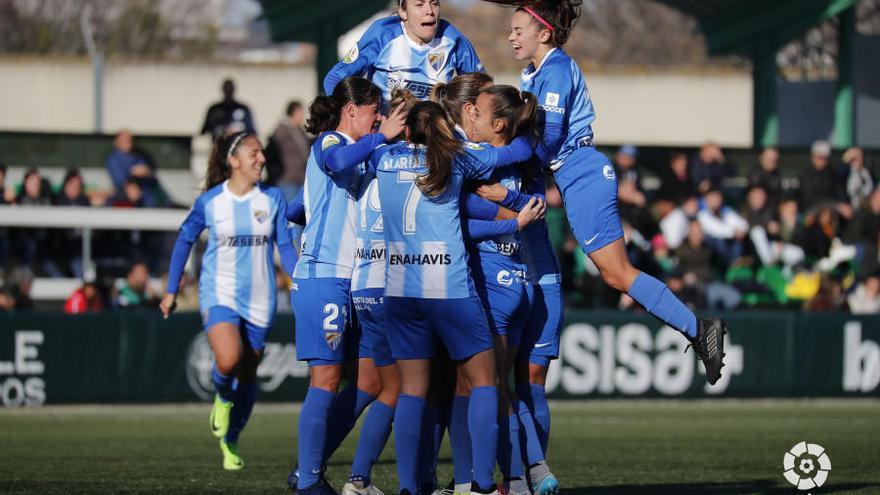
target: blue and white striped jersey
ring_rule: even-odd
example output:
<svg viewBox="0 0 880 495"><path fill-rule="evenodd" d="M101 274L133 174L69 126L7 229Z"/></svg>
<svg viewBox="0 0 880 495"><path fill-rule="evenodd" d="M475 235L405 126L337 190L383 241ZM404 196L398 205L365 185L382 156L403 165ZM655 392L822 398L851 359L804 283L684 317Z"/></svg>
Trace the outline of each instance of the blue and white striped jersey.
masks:
<svg viewBox="0 0 880 495"><path fill-rule="evenodd" d="M405 34L402 21L395 15L375 21L343 60L335 65L324 79L324 92L330 95L338 82L348 76L362 76L369 79L383 91L384 102L390 101L391 90L399 87L409 89L418 99L427 99L434 84L448 81L458 74L472 72L483 72L483 67L472 45L464 35L445 20L440 20L435 38L428 44L420 46Z"/></svg>
<svg viewBox="0 0 880 495"><path fill-rule="evenodd" d="M218 305L229 307L247 320L260 327L270 327L275 311L276 292L274 262L274 243L292 242L285 213L286 202L281 192L273 187L259 185L243 196L237 196L228 189L228 180L199 196L181 227L180 235L190 242L195 242L203 229L208 229L207 249L203 257L199 285L200 306L202 311Z"/></svg>
<svg viewBox="0 0 880 495"><path fill-rule="evenodd" d="M582 73L576 63L560 48L553 48L544 58L537 68L530 64L523 72L521 78L521 90L530 92L536 95L539 105L539 121L561 125L565 136L562 147L550 164L560 163L577 148L580 141L593 138L592 124L596 117L593 105Z"/></svg>
<svg viewBox="0 0 880 495"><path fill-rule="evenodd" d="M351 145L354 141L343 133L331 131L318 136L311 148L311 153L307 163L303 197L306 215L306 225L302 233L301 253L294 272L294 277L303 279L320 278L351 278L355 260L356 226L358 211L357 203L366 171L366 164L362 163L341 172L334 173L325 166L325 154L334 147Z"/></svg>
<svg viewBox="0 0 880 495"><path fill-rule="evenodd" d="M360 290L385 287L386 252L381 203L379 193L379 185L374 170L368 170L368 175L365 179L365 189L361 195L358 204L359 209L357 230L355 263L351 288L352 292Z"/></svg>
<svg viewBox="0 0 880 495"><path fill-rule="evenodd" d="M429 299L452 299L472 297L475 293L468 266L459 213L459 199L463 181L467 179L488 179L497 160L497 149L465 142L465 154L457 156L453 163L452 177L445 192L436 198L425 197L416 184L417 177L427 172L425 164L426 148L400 142L380 149L374 154L379 185L379 195L382 199L382 218L387 250L385 295L395 297L409 297Z"/></svg>

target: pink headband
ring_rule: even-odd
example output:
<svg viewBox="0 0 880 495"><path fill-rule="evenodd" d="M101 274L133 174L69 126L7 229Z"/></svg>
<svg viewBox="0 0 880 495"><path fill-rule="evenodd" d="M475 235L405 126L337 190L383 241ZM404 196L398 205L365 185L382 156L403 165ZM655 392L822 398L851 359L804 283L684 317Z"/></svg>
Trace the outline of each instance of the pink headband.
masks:
<svg viewBox="0 0 880 495"><path fill-rule="evenodd" d="M531 15L543 25L552 32L554 31L553 26L539 15L532 9L526 6L520 7Z"/></svg>

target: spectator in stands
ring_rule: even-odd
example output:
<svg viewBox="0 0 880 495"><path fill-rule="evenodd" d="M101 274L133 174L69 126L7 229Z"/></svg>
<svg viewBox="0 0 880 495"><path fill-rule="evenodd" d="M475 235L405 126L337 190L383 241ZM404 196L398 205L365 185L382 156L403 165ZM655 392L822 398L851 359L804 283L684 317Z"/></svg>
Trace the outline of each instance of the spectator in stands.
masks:
<svg viewBox="0 0 880 495"><path fill-rule="evenodd" d="M61 274L78 278L82 277L82 229L55 229L50 232L52 257L57 269ZM72 168L66 172L63 180L61 190L53 199L53 204L60 206L70 206L87 207L91 205L84 193L83 180L78 169Z"/></svg>
<svg viewBox="0 0 880 495"><path fill-rule="evenodd" d="M135 148L132 134L125 129L117 134L114 140L114 149L106 160L106 166L113 185L115 198L123 197L126 183L132 180L136 181L141 188L145 206L150 207L166 206L168 202L168 196L162 188L155 174L154 165L144 152L139 151Z"/></svg>
<svg viewBox="0 0 880 495"><path fill-rule="evenodd" d="M703 195L707 194L710 190L720 190L722 186L722 182L723 178L733 174L732 165L728 163L724 155L720 146L713 142L709 142L700 147L699 151L692 159L690 165L690 173L693 183L699 194Z"/></svg>
<svg viewBox="0 0 880 495"><path fill-rule="evenodd" d="M51 264L50 233L49 229L41 228L22 228L13 230L12 254L17 256L23 266L51 276L60 276ZM42 177L36 168L28 169L24 176L22 189L17 196L15 202L20 205L27 206L51 206L51 199L49 182Z"/></svg>
<svg viewBox="0 0 880 495"><path fill-rule="evenodd" d="M688 170L688 166L687 155L682 152L673 152L670 157L669 164L669 168L661 177L661 186L657 193L657 199L670 202L673 206L680 205L688 198L696 195L696 188L692 182Z"/></svg>
<svg viewBox="0 0 880 495"><path fill-rule="evenodd" d="M223 100L210 106L206 114L201 134L210 133L215 141L220 137L229 133L244 132L256 134L255 128L251 111L247 106L235 100L235 83L230 79L225 79L222 84Z"/></svg>
<svg viewBox="0 0 880 495"><path fill-rule="evenodd" d="M862 149L854 147L849 149L843 154L842 161L847 168L845 189L851 205L854 208L859 208L863 202L872 192L874 188L874 180L869 170L866 169L864 162L864 153Z"/></svg>
<svg viewBox="0 0 880 495"><path fill-rule="evenodd" d="M48 180L43 179L39 172L36 168L31 168L26 171L24 176L22 189L17 196L15 202L20 205L37 206L47 206L51 204L51 192Z"/></svg>
<svg viewBox="0 0 880 495"><path fill-rule="evenodd" d="M715 275L712 265L712 251L707 248L702 229L698 221L691 221L688 226L688 235L685 243L676 250L676 256L678 260L678 269L685 288L703 295L698 299L710 308L732 309L738 305L741 299L740 293L731 286L715 281Z"/></svg>
<svg viewBox="0 0 880 495"><path fill-rule="evenodd" d="M0 288L0 313L11 312L15 310L15 300L11 293L8 289L4 288Z"/></svg>
<svg viewBox="0 0 880 495"><path fill-rule="evenodd" d="M818 206L816 210L806 216L804 223L804 228L801 234L798 244L802 246L805 252L806 256L814 260L827 257L831 251L832 241L837 237L838 219L836 213L828 204Z"/></svg>
<svg viewBox="0 0 880 495"><path fill-rule="evenodd" d="M158 296L149 285L149 272L146 264L142 262L136 262L131 267L125 280L117 284L117 291L115 299L115 306L121 308L133 308L149 306L156 306L158 303Z"/></svg>
<svg viewBox="0 0 880 495"><path fill-rule="evenodd" d="M54 198L53 204L60 206L90 206L90 202L85 195L84 184L78 168L70 168L66 172L62 182L61 190Z"/></svg>
<svg viewBox="0 0 880 495"><path fill-rule="evenodd" d="M847 226L846 233L844 239L851 244L861 244L875 241L878 232L880 232L880 187L877 187L862 203Z"/></svg>
<svg viewBox="0 0 880 495"><path fill-rule="evenodd" d="M7 204L12 202L12 198L10 194L6 190L5 182L7 170L7 166L3 163L0 163L0 205Z"/></svg>
<svg viewBox="0 0 880 495"><path fill-rule="evenodd" d="M777 209L778 232L774 234L781 242L791 243L800 242L802 226L800 220L798 202L792 198L784 198L780 203Z"/></svg>
<svg viewBox="0 0 880 495"><path fill-rule="evenodd" d="M793 266L800 263L805 259L803 249L794 244L779 241L780 224L776 219L776 215L769 203L769 199L762 186L753 186L748 191L746 197L746 203L742 211L742 215L749 224L749 238L756 253L762 265L773 265L780 261L787 266Z"/></svg>
<svg viewBox="0 0 880 495"><path fill-rule="evenodd" d="M97 285L94 280L84 280L83 285L79 288L75 290L67 300L64 307L64 312L68 314L79 314L89 312L97 312L103 310L103 305Z"/></svg>
<svg viewBox="0 0 880 495"><path fill-rule="evenodd" d="M778 169L779 159L780 155L777 149L773 147L764 148L759 156L758 164L753 171L749 174L748 181L749 187L762 187L768 196L768 203L771 208L775 208L778 204L782 197L782 179Z"/></svg>
<svg viewBox="0 0 880 495"><path fill-rule="evenodd" d="M22 266L14 269L8 279L10 293L15 303L14 309L17 311L29 311L34 309L34 304L31 295L33 285L34 275L33 271L26 267Z"/></svg>
<svg viewBox="0 0 880 495"><path fill-rule="evenodd" d="M817 294L806 303L806 309L813 311L837 311L844 308L846 301L840 281L830 274L823 274L821 278L819 290Z"/></svg>
<svg viewBox="0 0 880 495"><path fill-rule="evenodd" d="M699 202L697 196L690 196L684 200L680 207L674 209L661 220L660 224L660 228L665 241L669 249L675 250L682 244L687 237L690 227L690 223L697 219L697 215L699 211Z"/></svg>
<svg viewBox="0 0 880 495"><path fill-rule="evenodd" d="M292 101L287 105L286 117L277 127L270 138L266 148L266 167L268 175L268 184L279 187L288 201L294 198L304 183L306 165L310 151L310 147L312 139L303 127L305 122L305 109L299 101Z"/></svg>
<svg viewBox="0 0 880 495"><path fill-rule="evenodd" d="M722 193L718 190L714 189L707 192L704 196L700 211L697 215L697 219L704 234L706 243L728 266L743 255L743 241L749 229L748 222L731 208L724 205Z"/></svg>
<svg viewBox="0 0 880 495"><path fill-rule="evenodd" d="M850 311L854 314L876 314L880 313L880 275L874 275L869 277L862 283L858 285L855 291L849 295L847 300Z"/></svg>
<svg viewBox="0 0 880 495"><path fill-rule="evenodd" d="M642 189L639 174L636 167L637 149L634 145L623 145L615 155L615 166L618 184L618 210L622 221L627 222L643 235L653 235L655 228L654 223L647 208L647 199Z"/></svg>
<svg viewBox="0 0 880 495"><path fill-rule="evenodd" d="M144 207L144 198L143 191L139 183L136 179L132 178L125 181L121 190L121 194L111 202L111 207L128 208L137 208Z"/></svg>
<svg viewBox="0 0 880 495"><path fill-rule="evenodd" d="M830 166L831 146L827 141L820 140L813 143L811 150L811 166L802 173L800 179L800 206L808 213L820 205L825 204L831 204L838 213L845 218L851 217L852 210L846 199L839 180L837 176Z"/></svg>

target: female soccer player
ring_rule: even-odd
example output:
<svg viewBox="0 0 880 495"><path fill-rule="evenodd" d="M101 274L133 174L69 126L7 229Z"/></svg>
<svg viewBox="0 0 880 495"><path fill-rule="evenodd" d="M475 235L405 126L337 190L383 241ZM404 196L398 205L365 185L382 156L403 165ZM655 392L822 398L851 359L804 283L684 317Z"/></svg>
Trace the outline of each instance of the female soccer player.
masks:
<svg viewBox="0 0 880 495"><path fill-rule="evenodd" d="M260 142L256 136L245 132L218 139L209 161L206 192L199 196L181 227L171 258L167 292L159 307L166 319L175 308L176 298L182 274L193 244L204 229L209 230L207 250L203 258L199 287L200 305L208 338L215 360L212 377L217 392L210 418L211 431L220 441L224 470L239 470L245 466L238 450L238 439L253 409L256 391L255 376L275 310L276 293L273 244L277 244L285 271L290 275L297 260L285 214L286 204L280 190L259 183L265 160Z"/></svg>
<svg viewBox="0 0 880 495"><path fill-rule="evenodd" d="M426 100L434 83L449 81L455 74L484 71L472 44L453 26L440 18L440 0L398 0L398 15L376 20L343 60L328 73L324 80L324 92L329 95L344 77L356 75L368 78L383 91L384 101L390 101L392 89L407 88L417 99Z"/></svg>
<svg viewBox="0 0 880 495"><path fill-rule="evenodd" d="M291 295L296 321L297 358L308 363L310 371L310 386L300 415L298 456L299 472L296 487L300 493L327 493L331 491L321 475L324 459L341 442L341 438L329 439L337 445L328 445L328 416L342 373L350 311L349 305L352 270L355 262L357 199L363 188L366 169L364 162L375 148L398 135L403 130L404 114L397 108L381 124L377 133L371 132L379 120L380 90L366 79L351 76L338 84L330 96L320 96L311 104L308 130L317 136L308 163L304 188L306 223L303 233L301 256L295 270ZM357 390L355 405L361 410L375 397L364 391ZM345 407L337 407L344 413Z"/></svg>
<svg viewBox="0 0 880 495"><path fill-rule="evenodd" d="M626 255L620 220L617 210L617 182L614 170L608 159L593 147L592 123L595 119L595 112L581 72L576 63L562 50L580 13L581 0L487 0L494 3L515 6L508 37L516 60L530 63L522 73L521 89L536 94L541 105L544 124L543 137L536 150L536 155L552 171L565 203L567 215L575 237L583 250L597 266L607 284L631 296L652 314L683 333L697 352L705 367L708 381L712 385L720 378L724 355L723 346L726 323L719 319L699 320L663 283L631 266Z"/></svg>
<svg viewBox="0 0 880 495"><path fill-rule="evenodd" d="M484 312L468 270L459 214L459 198L463 179L487 179L494 168L525 160L532 154L527 140L519 138L509 147L493 148L459 142L441 107L434 102L421 102L412 109L407 118L407 142L385 147L375 153L371 161L376 164L387 253L385 299L390 345L402 377L401 391L394 417L400 492L415 495L417 486L417 454L419 450L421 425L430 375L430 360L434 354L436 336L443 341L452 359L461 362L471 387L468 428L473 439L474 492L491 493L495 490L492 478L497 446L497 392L491 339Z"/></svg>

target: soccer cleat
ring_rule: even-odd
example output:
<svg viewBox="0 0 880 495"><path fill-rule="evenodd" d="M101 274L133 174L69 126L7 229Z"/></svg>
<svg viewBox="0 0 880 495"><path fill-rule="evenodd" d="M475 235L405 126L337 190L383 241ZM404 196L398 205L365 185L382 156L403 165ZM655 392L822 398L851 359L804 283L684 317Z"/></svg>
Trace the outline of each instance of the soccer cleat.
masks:
<svg viewBox="0 0 880 495"><path fill-rule="evenodd" d="M209 419L210 426L212 434L216 437L221 438L225 437L228 430L231 410L233 406L233 402L224 402L219 395L216 395Z"/></svg>
<svg viewBox="0 0 880 495"><path fill-rule="evenodd" d="M466 483L456 484L453 480L452 489L452 495L471 495L471 483ZM449 486L443 491L445 492L449 490ZM450 495L447 493L443 493L443 495Z"/></svg>
<svg viewBox="0 0 880 495"><path fill-rule="evenodd" d="M350 481L345 483L341 491L341 495L383 495L385 494L371 483L365 486L362 482L355 481L355 482Z"/></svg>
<svg viewBox="0 0 880 495"><path fill-rule="evenodd" d="M338 495L323 475L318 479L318 482L309 487L302 489L296 489L297 495Z"/></svg>
<svg viewBox="0 0 880 495"><path fill-rule="evenodd" d="M531 485L534 495L557 495L559 491L559 484L554 475L550 474L540 480L536 481L533 480Z"/></svg>
<svg viewBox="0 0 880 495"><path fill-rule="evenodd" d="M299 476L299 472L297 468L294 468L289 474L287 479L288 487L291 493L297 493L297 487Z"/></svg>
<svg viewBox="0 0 880 495"><path fill-rule="evenodd" d="M244 462L238 451L238 443L227 443L225 438L220 438L220 448L223 454L223 469L232 471L244 469Z"/></svg>
<svg viewBox="0 0 880 495"><path fill-rule="evenodd" d="M690 343L688 348L693 347L699 358L704 364L707 379L710 385L714 385L721 377L721 370L724 366L723 359L725 357L724 348L724 337L727 333L727 325L725 321L717 318L712 319L702 320L698 320L698 330L696 338L687 337Z"/></svg>

